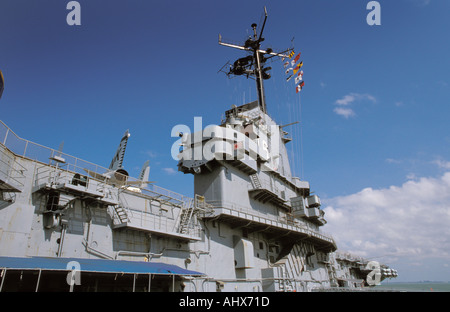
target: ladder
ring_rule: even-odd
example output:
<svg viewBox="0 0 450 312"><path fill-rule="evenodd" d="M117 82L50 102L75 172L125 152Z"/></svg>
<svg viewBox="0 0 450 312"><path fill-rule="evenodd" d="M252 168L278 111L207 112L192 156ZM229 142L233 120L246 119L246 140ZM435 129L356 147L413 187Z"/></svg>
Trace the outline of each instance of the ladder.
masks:
<svg viewBox="0 0 450 312"><path fill-rule="evenodd" d="M295 288L293 284L292 279L289 273L289 269L286 263L287 258L285 258L286 260L280 260L281 262L280 263L276 265L278 273L278 281L279 291L288 292L293 291Z"/></svg>
<svg viewBox="0 0 450 312"><path fill-rule="evenodd" d="M124 224L125 223L130 222L130 220L127 213L125 208L123 206L119 205L115 205L114 208L114 210L119 219L120 223Z"/></svg>
<svg viewBox="0 0 450 312"><path fill-rule="evenodd" d="M125 224L131 221L129 218L127 210L129 210L125 207L127 207L125 198L121 197L119 193L118 196L118 198L119 204L113 206L115 212L118 217L121 224Z"/></svg>
<svg viewBox="0 0 450 312"><path fill-rule="evenodd" d="M180 213L180 223L179 227L178 232L182 234L186 234L188 232L189 224L195 209L194 204L193 206L194 199L190 199L186 205L188 207L183 207L183 209Z"/></svg>
<svg viewBox="0 0 450 312"><path fill-rule="evenodd" d="M331 263L327 263L326 267L327 267L331 287L338 287L337 278L337 276L335 268Z"/></svg>
<svg viewBox="0 0 450 312"><path fill-rule="evenodd" d="M259 178L257 174L254 174L250 175L252 186L256 189L261 189L262 187L261 183L260 182Z"/></svg>

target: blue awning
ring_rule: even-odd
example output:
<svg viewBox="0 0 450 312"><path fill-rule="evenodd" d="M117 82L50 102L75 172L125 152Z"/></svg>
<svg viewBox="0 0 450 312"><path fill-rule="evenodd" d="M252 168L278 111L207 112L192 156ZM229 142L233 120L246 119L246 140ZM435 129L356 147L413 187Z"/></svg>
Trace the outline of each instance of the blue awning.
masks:
<svg viewBox="0 0 450 312"><path fill-rule="evenodd" d="M69 263L74 260L79 264L79 270L83 272L114 273L149 274L181 275L196 276L205 275L202 273L185 269L175 265L152 262L144 262L117 260L95 259L69 258L35 257L0 257L0 268L28 270L52 270L69 271L73 269Z"/></svg>

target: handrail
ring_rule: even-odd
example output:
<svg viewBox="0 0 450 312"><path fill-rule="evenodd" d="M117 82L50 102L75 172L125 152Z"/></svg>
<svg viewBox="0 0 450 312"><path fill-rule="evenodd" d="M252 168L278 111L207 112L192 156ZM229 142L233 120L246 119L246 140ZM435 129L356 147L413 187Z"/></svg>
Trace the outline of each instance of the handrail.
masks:
<svg viewBox="0 0 450 312"><path fill-rule="evenodd" d="M24 183L20 181L25 179L24 171L27 169L19 163L15 161L15 159L8 154L6 147L0 146L0 150L2 157L0 157L0 175L7 179L11 182L12 181L15 186L20 188L24 187Z"/></svg>
<svg viewBox="0 0 450 312"><path fill-rule="evenodd" d="M73 168L71 171L88 176L87 170L91 171L98 174L103 174L109 171L109 169L62 152L33 142L25 139L21 138L10 129L4 122L0 120L0 144L2 144L6 147L13 153L18 156L40 162L44 164L50 164L53 162L49 159L57 156L62 157L66 163L59 167L67 166L66 169ZM190 200L190 197L174 192L153 184L148 184L147 186L141 189L144 193L156 194L167 197L176 201L180 204L184 203ZM125 177L129 181L139 181L138 179L131 177Z"/></svg>
<svg viewBox="0 0 450 312"><path fill-rule="evenodd" d="M209 201L208 203L215 209L225 208L244 213L248 215L254 216L260 218L272 221L291 226L313 233L313 235L322 239L330 242L335 243L333 236L329 234L313 228L308 224L301 220L296 219L300 224L291 223L286 220L282 218L263 214L259 212L231 203L227 201Z"/></svg>

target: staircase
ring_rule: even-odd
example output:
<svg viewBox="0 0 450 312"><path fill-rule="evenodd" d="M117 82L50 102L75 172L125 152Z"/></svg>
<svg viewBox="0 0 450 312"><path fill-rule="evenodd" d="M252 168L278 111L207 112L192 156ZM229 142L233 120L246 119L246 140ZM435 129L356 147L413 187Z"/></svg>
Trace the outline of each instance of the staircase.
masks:
<svg viewBox="0 0 450 312"><path fill-rule="evenodd" d="M292 281L293 277L289 275L289 269L287 263L287 258L284 258L279 261L276 266L278 273L279 280L278 281L278 290L281 291L288 292L293 291L295 290L295 286Z"/></svg>
<svg viewBox="0 0 450 312"><path fill-rule="evenodd" d="M337 280L337 276L335 268L331 263L327 263L327 265L326 265L330 281L330 286L333 287L337 287L339 286Z"/></svg>
<svg viewBox="0 0 450 312"><path fill-rule="evenodd" d="M120 222L120 224L125 225L129 222L131 221L128 214L128 206L124 198L120 196L120 193L118 197L119 203L119 204L113 206L113 208Z"/></svg>
<svg viewBox="0 0 450 312"><path fill-rule="evenodd" d="M180 222L178 230L179 233L184 234L188 234L189 228L189 224L192 217L195 209L194 204L194 199L190 199L185 205L184 204L182 210L180 213Z"/></svg>
<svg viewBox="0 0 450 312"><path fill-rule="evenodd" d="M279 291L295 291L297 286L295 280L299 279L301 274L304 269L304 265L302 257L302 248L297 244L292 244L294 245L286 246L280 253L281 257L274 265L274 267L277 267L278 273L279 278L280 276L279 285Z"/></svg>
<svg viewBox="0 0 450 312"><path fill-rule="evenodd" d="M254 189L261 189L262 187L261 183L260 182L259 178L257 174L254 174L250 175L251 182Z"/></svg>
<svg viewBox="0 0 450 312"><path fill-rule="evenodd" d="M128 214L125 208L120 205L117 205L113 206L115 212L121 224L125 224L128 222L130 222L130 220L128 216Z"/></svg>

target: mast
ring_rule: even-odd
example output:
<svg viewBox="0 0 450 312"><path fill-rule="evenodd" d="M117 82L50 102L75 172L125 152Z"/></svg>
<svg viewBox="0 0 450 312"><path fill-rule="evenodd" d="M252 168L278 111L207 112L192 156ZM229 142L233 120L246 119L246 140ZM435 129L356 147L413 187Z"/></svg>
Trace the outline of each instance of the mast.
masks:
<svg viewBox="0 0 450 312"><path fill-rule="evenodd" d="M256 30L257 24L254 23L251 25L254 31L254 40L255 40L253 44L255 45L254 52L254 58L256 61L255 67L256 85L257 85L259 105L260 105L263 112L266 113L266 109L264 89L263 81L262 77L261 58L261 57L264 58L264 56L260 54L259 49L260 51L260 46L261 38L262 32L261 30L261 34L259 38L257 38L257 34ZM267 18L267 11L265 11L266 15L265 16L264 25Z"/></svg>
<svg viewBox="0 0 450 312"><path fill-rule="evenodd" d="M261 109L264 113L267 113L263 80L269 79L271 77L268 72L272 67L263 67L266 61L274 56L283 57L290 57L286 54L282 54L293 50L289 49L281 53L275 53L272 49L262 50L261 47L261 42L265 40L262 36L267 18L268 16L266 7L264 7L265 18L259 35L257 33L257 24L253 23L251 26L254 32L253 37L249 37L245 42L244 45L237 45L235 44L222 42L222 38L219 33L219 44L221 45L252 52L249 56L236 60L232 66L226 76L232 75L246 75L248 79L251 76L255 78L258 97L258 102ZM264 55L271 55L267 57Z"/></svg>

